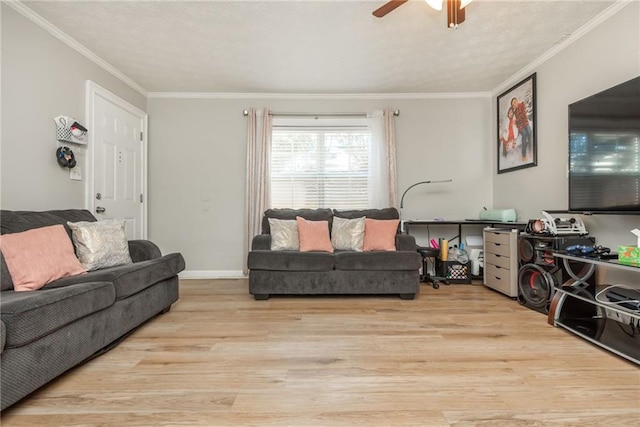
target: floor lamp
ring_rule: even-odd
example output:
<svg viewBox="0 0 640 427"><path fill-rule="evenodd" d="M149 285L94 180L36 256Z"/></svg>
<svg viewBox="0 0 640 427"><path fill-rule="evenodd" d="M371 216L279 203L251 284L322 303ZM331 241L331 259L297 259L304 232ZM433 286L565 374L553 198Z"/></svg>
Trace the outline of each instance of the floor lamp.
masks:
<svg viewBox="0 0 640 427"><path fill-rule="evenodd" d="M442 183L452 182L452 178L447 180L430 180L418 182L408 187L403 193L401 197L400 208L401 214L400 212L401 219L402 217L402 212L404 200L404 198L408 191L415 187L423 184L427 184ZM404 232L404 221L401 221L401 232Z"/></svg>
<svg viewBox="0 0 640 427"><path fill-rule="evenodd" d="M449 282L445 276L437 276L436 271L436 259L438 255L438 249L434 249L429 247L419 247L418 245L417 249L422 258L422 268L421 281L430 282L434 289L438 289L441 282L449 285ZM402 213L404 198L408 191L417 186L424 184L445 183L452 182L452 178L447 180L430 180L418 182L408 187L402 195L400 205L401 214L400 215L402 218ZM428 267L428 261L429 259L433 260L434 275L429 274ZM401 219L401 232L405 233L404 226L404 221Z"/></svg>

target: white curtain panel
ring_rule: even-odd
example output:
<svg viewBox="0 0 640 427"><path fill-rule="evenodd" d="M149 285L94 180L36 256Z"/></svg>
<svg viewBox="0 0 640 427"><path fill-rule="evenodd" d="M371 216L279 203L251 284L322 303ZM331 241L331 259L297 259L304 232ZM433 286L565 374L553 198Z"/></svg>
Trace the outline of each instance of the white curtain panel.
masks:
<svg viewBox="0 0 640 427"><path fill-rule="evenodd" d="M270 174L269 169L271 137L271 117L268 109L256 110L250 107L248 116L246 180L245 222L246 237L245 242L245 253L243 270L244 274L248 274L247 257L251 247L251 242L254 236L261 233L261 225L262 215L269 205L270 196L269 191Z"/></svg>
<svg viewBox="0 0 640 427"><path fill-rule="evenodd" d="M370 194L369 207L374 208L397 207L396 159L395 138L395 125L394 121L395 117L391 108L384 111L380 110L374 111L369 114L369 126L372 133L372 140L370 156L369 183L369 196Z"/></svg>
<svg viewBox="0 0 640 427"><path fill-rule="evenodd" d="M384 121L385 141L386 157L388 168L388 181L387 188L389 200L389 206L398 207L397 192L397 181L396 158L395 120L395 113L390 109L386 109L384 113Z"/></svg>

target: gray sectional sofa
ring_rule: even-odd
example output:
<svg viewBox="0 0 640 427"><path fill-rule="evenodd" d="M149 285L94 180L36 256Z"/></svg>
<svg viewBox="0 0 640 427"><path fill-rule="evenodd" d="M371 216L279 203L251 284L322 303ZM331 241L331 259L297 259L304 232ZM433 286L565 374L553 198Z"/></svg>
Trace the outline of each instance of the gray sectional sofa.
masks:
<svg viewBox="0 0 640 427"><path fill-rule="evenodd" d="M326 209L270 209L265 211L262 223L262 233L253 237L251 250L248 255L249 281L249 290L256 300L268 299L270 295L281 294L294 295L347 294L395 294L404 299L413 299L419 291L419 271L422 262L413 236L399 233L395 236L396 251L372 251L364 252L348 251L322 252L272 251L269 218L291 220L299 216L311 221L328 221L330 230L334 215L350 219L364 217L381 220L400 218L396 208L353 210L345 211Z"/></svg>
<svg viewBox="0 0 640 427"><path fill-rule="evenodd" d="M111 348L137 327L157 314L167 312L179 296L177 273L185 269L185 262L181 254L177 253L162 256L158 247L149 240L129 241L129 250L133 263L104 269L56 280L35 291L15 291L4 258L0 259L1 263L0 321L1 406L3 410L68 370ZM51 225L63 224L71 236L65 222L97 221L87 210L68 210L39 212L2 210L0 214L1 234L14 233Z"/></svg>

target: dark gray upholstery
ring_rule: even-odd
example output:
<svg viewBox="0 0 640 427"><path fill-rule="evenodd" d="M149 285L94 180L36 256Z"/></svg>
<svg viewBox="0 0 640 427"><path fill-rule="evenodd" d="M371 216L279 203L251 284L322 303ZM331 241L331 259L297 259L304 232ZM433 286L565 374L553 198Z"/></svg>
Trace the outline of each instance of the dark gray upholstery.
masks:
<svg viewBox="0 0 640 427"><path fill-rule="evenodd" d="M338 251L334 254L323 252L271 251L268 218L293 219L298 215L310 220L326 220L332 225L331 210L325 209L309 210L271 209L266 211L262 222L263 234L254 236L248 258L250 292L257 299L265 299L274 294L309 295L336 294L395 294L407 299L413 298L419 289L419 270L421 266L421 258L416 249L416 242L414 236L398 234L396 238L396 251L389 252L379 251L366 252ZM395 208L362 210L332 211L337 216L349 219L365 217L376 219L399 219L399 213Z"/></svg>
<svg viewBox="0 0 640 427"><path fill-rule="evenodd" d="M94 281L109 281L114 285L116 293L116 299L120 300L136 293L147 287L174 276L177 271L182 271L185 267L183 257L179 254L169 254L162 257L145 261L89 272L86 274L59 279L46 285L43 290L60 287L66 287L70 285L86 282L87 280Z"/></svg>
<svg viewBox="0 0 640 427"><path fill-rule="evenodd" d="M417 247L415 237L410 235L404 234L397 234L395 239L396 251L416 251Z"/></svg>
<svg viewBox="0 0 640 427"><path fill-rule="evenodd" d="M412 256L407 256L407 253L403 251L382 251L362 252L342 251L335 254L335 270L352 270L365 271L369 270L378 271L387 271L418 270L421 264L416 264L416 258Z"/></svg>
<svg viewBox="0 0 640 427"><path fill-rule="evenodd" d="M132 240L128 242L130 254L133 262L137 262L162 257L161 253L158 247L153 243L149 241L145 240Z"/></svg>
<svg viewBox="0 0 640 427"><path fill-rule="evenodd" d="M252 245L251 250L270 250L271 246L271 235L269 234L259 234L261 235L256 235L252 240Z"/></svg>
<svg viewBox="0 0 640 427"><path fill-rule="evenodd" d="M6 341L6 328L4 322L0 321L0 354L4 349Z"/></svg>
<svg viewBox="0 0 640 427"><path fill-rule="evenodd" d="M331 229L333 215L332 214L331 209L269 209L265 211L262 221L262 234L270 234L270 229L268 220L269 218L289 220L295 220L297 216L298 216L311 221L320 221L325 220L329 221L329 229Z"/></svg>
<svg viewBox="0 0 640 427"><path fill-rule="evenodd" d="M148 319L167 310L178 298L178 273L186 267L182 255L176 253L163 256L156 244L143 240L129 241L132 264L108 268L57 280L36 291L16 292L2 256L2 291L0 295L1 392L1 410L6 408L73 367L107 350L126 335ZM65 222L96 221L91 212L84 210L62 210L42 212L16 211L0 211L1 233L13 233L61 223L68 229Z"/></svg>
<svg viewBox="0 0 640 427"><path fill-rule="evenodd" d="M335 263L333 254L322 252L275 251L267 250L253 251L249 252L249 260L248 262L252 269L279 271L328 271L334 269Z"/></svg>
<svg viewBox="0 0 640 427"><path fill-rule="evenodd" d="M0 256L0 278L1 286L0 291L10 290L14 289L13 288L13 283L6 264L4 257Z"/></svg>
<svg viewBox="0 0 640 427"><path fill-rule="evenodd" d="M58 329L97 311L108 307L115 302L115 290L112 284L108 282L84 282L72 286L50 289L43 289L37 292L21 292L9 291L2 294L2 311L0 315L3 322L7 326L6 349L23 346L43 337Z"/></svg>
<svg viewBox="0 0 640 427"><path fill-rule="evenodd" d="M0 210L0 234L23 232L31 229L60 224L64 225L67 232L71 237L71 231L66 222L90 221L91 223L97 219L87 210L69 209L71 210L56 210L39 212L33 211L16 211Z"/></svg>
<svg viewBox="0 0 640 427"><path fill-rule="evenodd" d="M265 271L261 270L250 270L249 285L253 295L275 295L279 294L290 295L381 295L386 294L414 296L418 291L418 269L414 271L343 271L335 270L324 272Z"/></svg>
<svg viewBox="0 0 640 427"><path fill-rule="evenodd" d="M334 216L342 218L351 219L359 218L364 217L372 219L381 220L386 220L399 219L399 212L394 208L385 208L381 209L352 210L333 210ZM398 226L398 232L400 232L400 223Z"/></svg>
<svg viewBox="0 0 640 427"><path fill-rule="evenodd" d="M352 219L358 218L365 217L378 220L382 220L399 219L399 212L394 208L385 208L381 209L376 209L354 210L340 210L334 209L333 212L334 215L341 218Z"/></svg>

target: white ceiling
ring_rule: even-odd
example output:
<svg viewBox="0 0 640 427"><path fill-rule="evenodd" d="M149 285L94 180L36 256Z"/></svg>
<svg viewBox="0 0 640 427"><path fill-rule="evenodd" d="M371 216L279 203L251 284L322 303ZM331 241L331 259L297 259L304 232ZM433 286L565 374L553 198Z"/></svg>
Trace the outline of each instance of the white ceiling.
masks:
<svg viewBox="0 0 640 427"><path fill-rule="evenodd" d="M456 30L446 28L446 13L433 10L423 0L410 1L380 20L370 14L387 0L293 1L25 1L21 2L149 92L185 92L317 94L353 93L418 93L489 92L552 49L572 38L572 34L617 2L589 0L476 0L467 7L465 22Z"/></svg>

